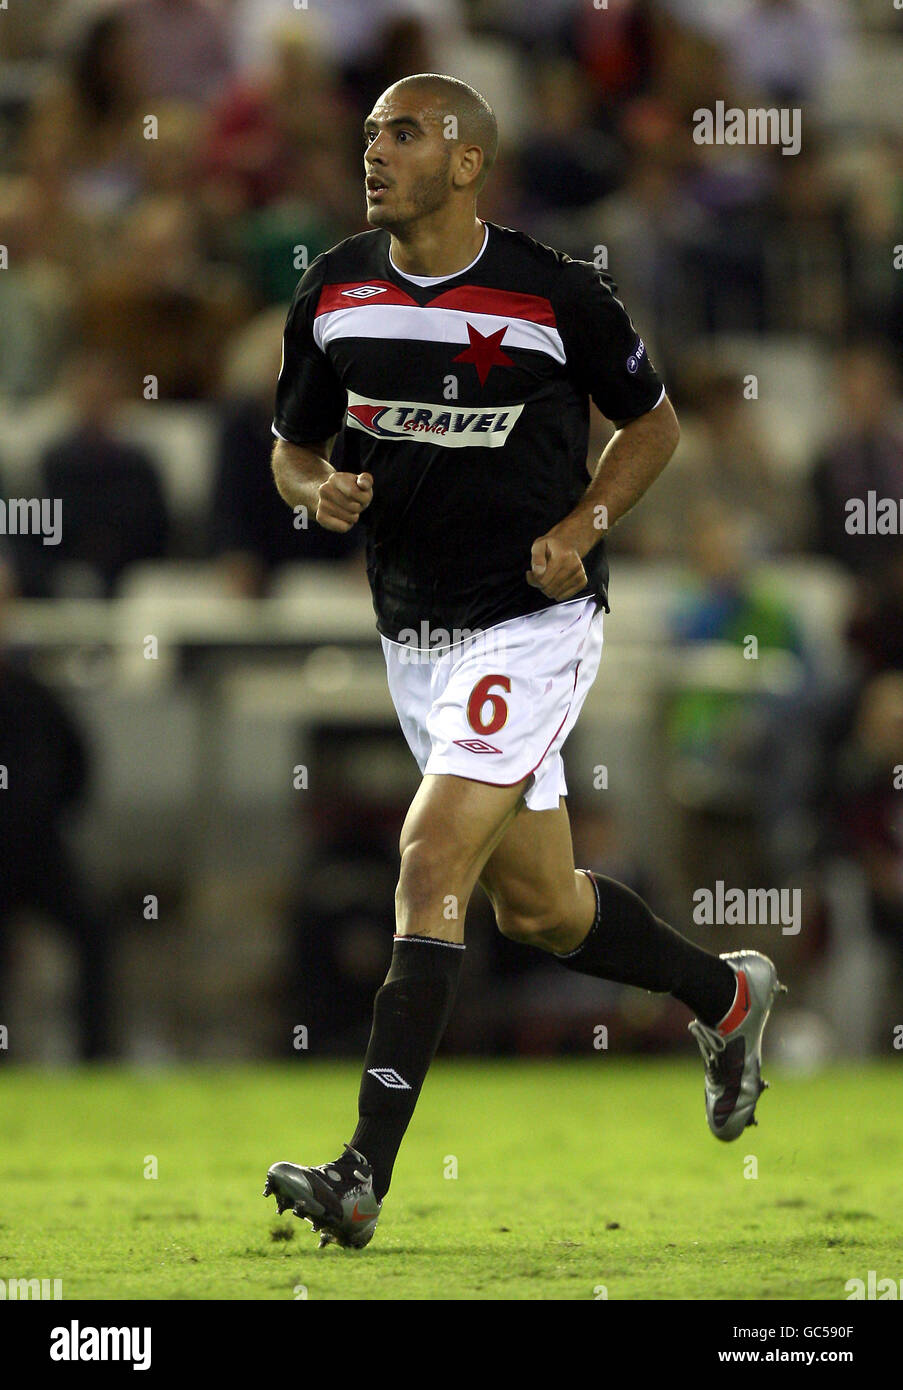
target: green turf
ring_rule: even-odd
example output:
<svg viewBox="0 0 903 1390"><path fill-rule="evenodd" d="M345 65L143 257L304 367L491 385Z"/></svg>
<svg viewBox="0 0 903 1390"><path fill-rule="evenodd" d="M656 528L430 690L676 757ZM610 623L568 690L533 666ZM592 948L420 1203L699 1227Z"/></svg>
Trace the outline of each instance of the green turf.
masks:
<svg viewBox="0 0 903 1390"><path fill-rule="evenodd" d="M62 1277L64 1298L291 1300L305 1288L309 1299L594 1299L604 1285L609 1299L845 1299L848 1278L903 1278L903 1111L898 1103L900 1062L834 1070L807 1079L768 1068L774 1087L760 1102L761 1125L730 1146L715 1142L705 1126L700 1065L618 1060L603 1053L590 1062L436 1063L396 1167L395 1182L374 1240L364 1252L320 1251L309 1226L289 1215L276 1219L274 1200L261 1198L266 1167L277 1159L323 1163L352 1132L359 1069L304 1060L284 1067L189 1069L150 1074L113 1069L49 1072L2 1067L0 1085L0 1278ZM158 1177L143 1176L153 1155Z"/></svg>

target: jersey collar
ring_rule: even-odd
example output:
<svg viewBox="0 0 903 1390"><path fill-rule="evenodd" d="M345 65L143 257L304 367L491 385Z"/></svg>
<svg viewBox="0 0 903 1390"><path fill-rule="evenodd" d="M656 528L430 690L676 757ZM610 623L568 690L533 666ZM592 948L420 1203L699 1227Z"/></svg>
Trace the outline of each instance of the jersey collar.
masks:
<svg viewBox="0 0 903 1390"><path fill-rule="evenodd" d="M482 257L487 247L489 238L489 225L484 222L484 239L479 251L471 262L461 270L448 275L431 277L416 276L400 271L392 259L391 252L391 242L387 246L387 257L390 270L398 277L421 288L429 288L458 278L469 273Z"/></svg>

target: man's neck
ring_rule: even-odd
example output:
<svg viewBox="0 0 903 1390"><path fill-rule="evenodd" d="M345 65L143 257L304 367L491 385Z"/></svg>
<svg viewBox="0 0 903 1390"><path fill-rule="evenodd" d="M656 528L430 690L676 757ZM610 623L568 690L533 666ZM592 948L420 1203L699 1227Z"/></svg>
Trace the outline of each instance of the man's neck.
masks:
<svg viewBox="0 0 903 1390"><path fill-rule="evenodd" d="M439 228L419 224L401 236L392 231L390 247L392 262L399 271L416 276L451 276L467 267L479 254L485 238L485 226L475 217L473 223L464 230L456 226Z"/></svg>

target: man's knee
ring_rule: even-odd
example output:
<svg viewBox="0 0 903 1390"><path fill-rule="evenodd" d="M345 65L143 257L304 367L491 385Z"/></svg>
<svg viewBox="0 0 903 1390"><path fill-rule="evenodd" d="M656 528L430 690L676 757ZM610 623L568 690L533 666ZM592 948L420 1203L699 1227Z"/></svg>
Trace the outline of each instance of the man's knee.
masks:
<svg viewBox="0 0 903 1390"><path fill-rule="evenodd" d="M498 929L507 939L548 950L555 950L563 927L563 914L561 905L556 902L511 903L501 899L495 899L495 912Z"/></svg>

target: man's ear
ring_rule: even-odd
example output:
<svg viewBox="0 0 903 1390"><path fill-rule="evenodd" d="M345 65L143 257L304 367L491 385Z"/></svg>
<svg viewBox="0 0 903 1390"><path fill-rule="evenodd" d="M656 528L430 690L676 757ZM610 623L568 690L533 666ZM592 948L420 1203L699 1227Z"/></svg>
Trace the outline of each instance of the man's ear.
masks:
<svg viewBox="0 0 903 1390"><path fill-rule="evenodd" d="M471 186L478 178L483 166L483 153L480 147L475 145L462 146L458 154L457 167L453 180L454 186L459 187Z"/></svg>

